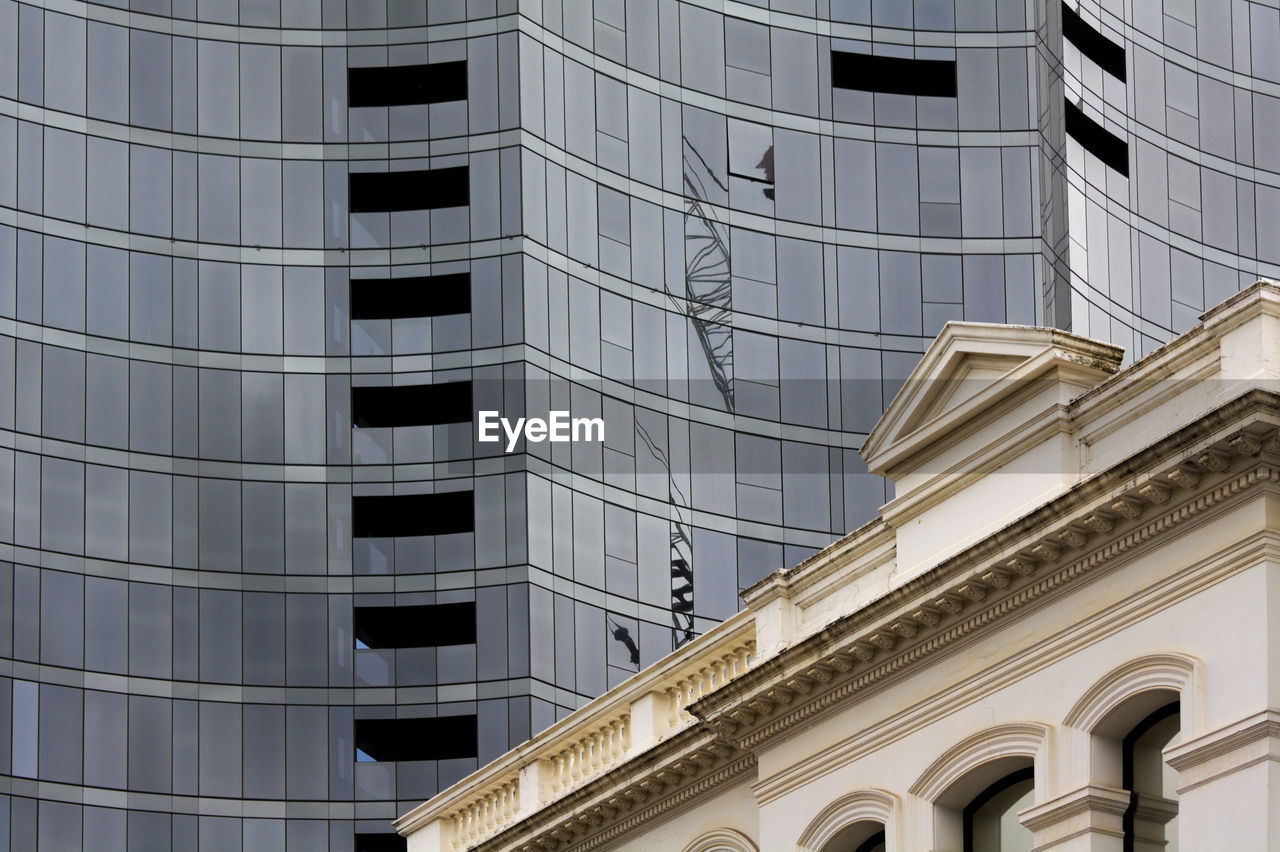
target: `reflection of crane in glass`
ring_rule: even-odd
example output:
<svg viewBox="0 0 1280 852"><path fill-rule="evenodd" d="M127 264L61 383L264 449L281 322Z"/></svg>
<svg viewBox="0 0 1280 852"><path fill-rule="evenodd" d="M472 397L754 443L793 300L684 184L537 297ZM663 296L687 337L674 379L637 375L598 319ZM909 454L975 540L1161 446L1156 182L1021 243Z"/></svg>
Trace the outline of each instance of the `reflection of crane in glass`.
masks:
<svg viewBox="0 0 1280 852"><path fill-rule="evenodd" d="M687 531L688 524L684 517L689 510L687 499L680 490L675 478L670 475L670 458L637 419L636 432L645 448L668 471L670 490L670 502L676 518L671 521L670 554L672 633L672 645L671 650L675 650L694 638L693 599L692 547Z"/></svg>
<svg viewBox="0 0 1280 852"><path fill-rule="evenodd" d="M612 626L611 634L614 639L619 642L627 649L631 663L638 667L640 662L640 653L635 641L627 628L618 624L611 617L609 620Z"/></svg>
<svg viewBox="0 0 1280 852"><path fill-rule="evenodd" d="M673 300L689 319L705 356L715 386L727 411L734 411L733 388L733 354L732 331L728 323L732 291L728 232L706 205L708 182L727 192L727 188L718 178L702 156L685 136L683 154L686 203L684 223L686 264L683 300Z"/></svg>

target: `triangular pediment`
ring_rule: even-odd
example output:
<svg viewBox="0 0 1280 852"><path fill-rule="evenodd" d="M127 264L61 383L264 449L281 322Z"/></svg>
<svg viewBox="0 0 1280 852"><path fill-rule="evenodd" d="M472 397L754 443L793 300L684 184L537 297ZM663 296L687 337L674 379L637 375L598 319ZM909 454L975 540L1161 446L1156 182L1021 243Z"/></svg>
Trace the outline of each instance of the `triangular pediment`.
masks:
<svg viewBox="0 0 1280 852"><path fill-rule="evenodd" d="M923 424L939 417L1003 379L1017 367L1027 361L1030 356L1006 354L996 355L959 351L948 366L935 378L927 379L929 385L903 427L908 433Z"/></svg>
<svg viewBox="0 0 1280 852"><path fill-rule="evenodd" d="M1123 349L1055 329L962 322L948 323L921 359L864 443L861 453L872 471L886 474L901 461L905 451L935 452L973 419L1057 367L1066 368L1073 378L1073 387L1088 387L1118 370Z"/></svg>

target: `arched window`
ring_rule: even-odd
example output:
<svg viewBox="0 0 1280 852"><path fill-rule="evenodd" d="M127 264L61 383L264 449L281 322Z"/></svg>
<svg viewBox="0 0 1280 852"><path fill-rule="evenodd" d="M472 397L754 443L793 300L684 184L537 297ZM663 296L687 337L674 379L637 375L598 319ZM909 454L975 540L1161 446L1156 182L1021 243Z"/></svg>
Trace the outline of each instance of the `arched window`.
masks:
<svg viewBox="0 0 1280 852"><path fill-rule="evenodd" d="M1034 804L1034 768L1028 766L1003 776L984 789L967 804L963 811L964 852L1029 852L1033 845L1033 833L1019 822L1018 813Z"/></svg>
<svg viewBox="0 0 1280 852"><path fill-rule="evenodd" d="M1123 818L1124 852L1177 852L1176 800L1177 774L1164 762L1162 751L1177 740L1181 729L1180 705L1177 700L1158 708L1139 721L1122 740L1122 772L1124 789L1130 792L1130 802Z"/></svg>
<svg viewBox="0 0 1280 852"><path fill-rule="evenodd" d="M1031 835L1021 825L1016 815L1036 804L1037 776L1043 786L1048 728L1042 724L1026 721L994 726L975 732L936 759L911 788L912 793L933 804L933 830L929 848L983 852L1026 852L1031 849ZM984 827L993 823L1005 829L998 845L988 845Z"/></svg>
<svg viewBox="0 0 1280 852"><path fill-rule="evenodd" d="M884 790L864 789L843 796L829 804L815 816L798 841L797 852L884 852L892 843L896 845L894 835L900 822L898 799Z"/></svg>

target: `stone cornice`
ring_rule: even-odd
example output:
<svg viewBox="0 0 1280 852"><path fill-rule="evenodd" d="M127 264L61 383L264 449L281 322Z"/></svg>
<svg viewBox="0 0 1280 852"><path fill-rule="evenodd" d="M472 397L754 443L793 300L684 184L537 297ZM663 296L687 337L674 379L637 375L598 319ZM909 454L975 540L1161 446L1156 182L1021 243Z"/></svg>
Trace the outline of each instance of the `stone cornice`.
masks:
<svg viewBox="0 0 1280 852"><path fill-rule="evenodd" d="M1280 467L1261 461L1232 476L1228 469L1277 446L1274 425L1280 410L1276 395L1255 390L1215 410L1148 449L1085 482L1051 503L875 602L760 664L745 676L693 704L689 709L725 737L748 749L832 707L849 696L912 665L1122 555L1137 546L1264 481L1280 479ZM1152 508L1171 507L1153 517Z"/></svg>
<svg viewBox="0 0 1280 852"><path fill-rule="evenodd" d="M1152 613L1163 610L1262 560L1280 561L1280 532L1260 531L1243 540L1235 542L1196 565L1170 575L1163 583L1132 595L1078 622L1075 626L1033 646L1021 649L1019 653L895 714L882 719L815 754L754 784L753 789L761 806L824 773L827 766L851 762L954 711L1049 666L1090 644L1095 643ZM953 654L963 651L964 643L959 641L942 653ZM1100 576L1099 572L1091 572L1083 581ZM871 687L893 682L888 677Z"/></svg>
<svg viewBox="0 0 1280 852"><path fill-rule="evenodd" d="M1269 761L1280 762L1280 710L1266 710L1166 750L1166 762L1179 772L1180 793L1222 776L1246 769L1260 762Z"/></svg>

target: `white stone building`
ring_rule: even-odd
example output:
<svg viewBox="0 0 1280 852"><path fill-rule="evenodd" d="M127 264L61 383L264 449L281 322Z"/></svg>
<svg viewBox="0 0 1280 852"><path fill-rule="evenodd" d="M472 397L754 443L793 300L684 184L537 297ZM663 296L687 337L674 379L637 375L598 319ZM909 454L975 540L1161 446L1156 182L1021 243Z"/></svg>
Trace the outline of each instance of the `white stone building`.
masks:
<svg viewBox="0 0 1280 852"><path fill-rule="evenodd" d="M1117 348L1055 330L971 324L947 325L861 450L871 469L893 479L897 494L876 519L812 558L745 591L746 610L398 820L412 852L473 849L824 852L1008 850L1280 850L1280 291L1275 283L1260 282L1204 315L1202 324L1125 370Z"/></svg>

